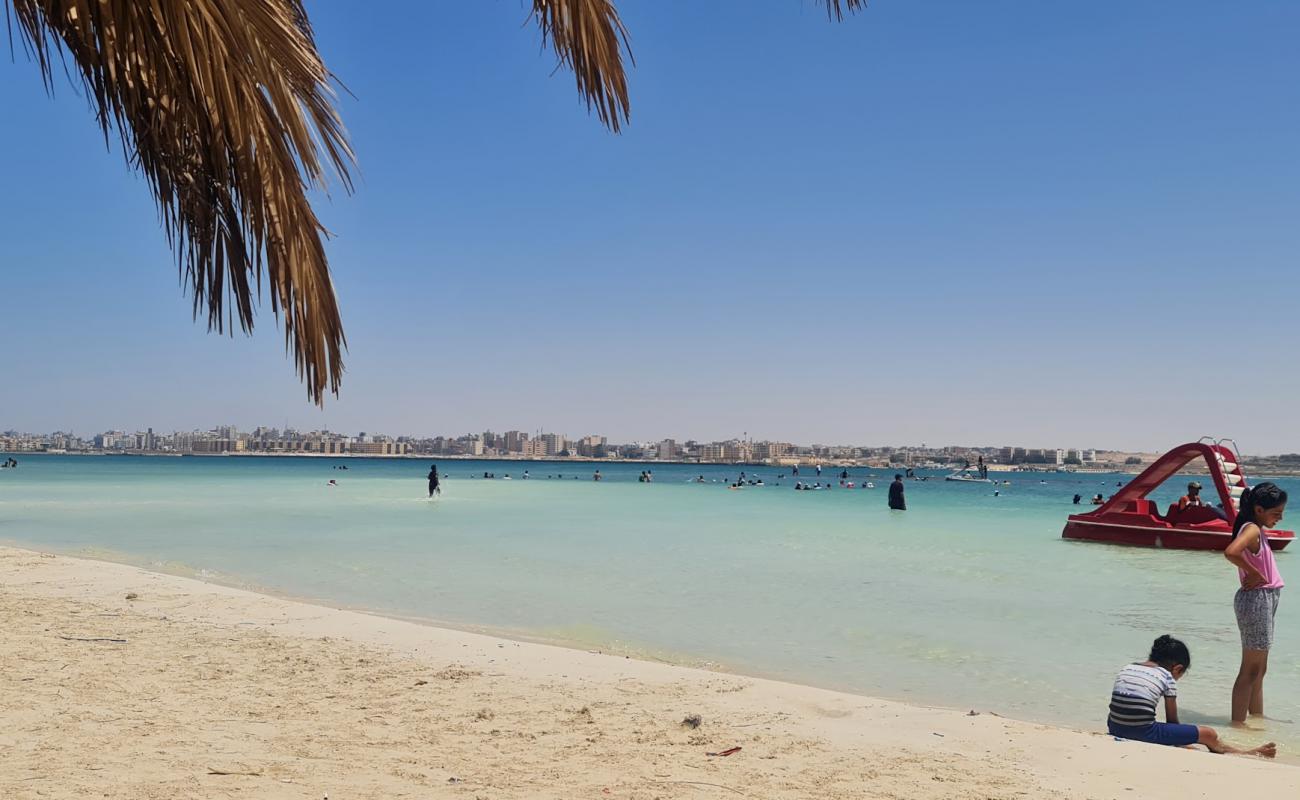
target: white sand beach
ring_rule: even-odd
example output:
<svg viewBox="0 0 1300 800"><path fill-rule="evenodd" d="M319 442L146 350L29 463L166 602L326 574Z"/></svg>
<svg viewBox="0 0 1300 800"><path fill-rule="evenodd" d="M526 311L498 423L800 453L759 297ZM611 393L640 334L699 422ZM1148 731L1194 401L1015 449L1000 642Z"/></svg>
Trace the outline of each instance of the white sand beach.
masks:
<svg viewBox="0 0 1300 800"><path fill-rule="evenodd" d="M0 796L7 798L467 798L967 798L1220 798L1251 791L1284 798L1300 792L1300 767L1115 741L1111 737L1004 719L992 709L932 709L777 682L492 637L291 601L111 563L4 548L0 550L0 606L5 634L0 656L0 703L6 723L0 731ZM682 724L689 715L699 715L698 728Z"/></svg>

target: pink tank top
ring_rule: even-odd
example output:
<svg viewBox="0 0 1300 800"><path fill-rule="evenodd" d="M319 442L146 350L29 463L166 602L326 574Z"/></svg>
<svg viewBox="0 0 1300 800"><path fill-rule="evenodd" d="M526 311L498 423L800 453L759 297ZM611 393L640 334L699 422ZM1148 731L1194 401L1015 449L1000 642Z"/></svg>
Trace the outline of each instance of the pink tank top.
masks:
<svg viewBox="0 0 1300 800"><path fill-rule="evenodd" d="M1243 558L1263 575L1267 582L1264 586L1256 588L1278 589L1284 586L1283 580L1277 569L1273 552L1269 544L1266 532L1261 529L1258 553L1252 553L1248 548L1242 551ZM1247 575L1246 571L1239 569L1239 578L1244 588Z"/></svg>

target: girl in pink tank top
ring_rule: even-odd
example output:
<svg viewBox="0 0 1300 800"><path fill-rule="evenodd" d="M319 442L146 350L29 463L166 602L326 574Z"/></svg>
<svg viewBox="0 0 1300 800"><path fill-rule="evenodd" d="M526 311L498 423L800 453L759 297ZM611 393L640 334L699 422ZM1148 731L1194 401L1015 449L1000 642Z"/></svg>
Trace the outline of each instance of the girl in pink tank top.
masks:
<svg viewBox="0 0 1300 800"><path fill-rule="evenodd" d="M1264 716L1262 683L1274 634L1274 621L1284 583L1278 571L1266 532L1281 522L1287 500L1286 492L1271 482L1263 482L1243 492L1234 524L1233 539L1225 550L1225 557L1238 568L1240 587L1233 601L1242 641L1242 663L1232 691L1232 720L1235 725L1244 724L1248 715Z"/></svg>

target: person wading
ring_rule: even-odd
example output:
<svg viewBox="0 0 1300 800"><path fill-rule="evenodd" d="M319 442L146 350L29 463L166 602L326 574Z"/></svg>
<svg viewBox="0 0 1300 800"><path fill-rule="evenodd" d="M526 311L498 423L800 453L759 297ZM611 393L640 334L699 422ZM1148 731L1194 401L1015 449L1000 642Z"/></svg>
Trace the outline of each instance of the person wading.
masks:
<svg viewBox="0 0 1300 800"><path fill-rule="evenodd" d="M907 507L905 502L903 477L901 474L895 474L893 482L889 485L888 500L888 505L890 509L895 510L905 511Z"/></svg>

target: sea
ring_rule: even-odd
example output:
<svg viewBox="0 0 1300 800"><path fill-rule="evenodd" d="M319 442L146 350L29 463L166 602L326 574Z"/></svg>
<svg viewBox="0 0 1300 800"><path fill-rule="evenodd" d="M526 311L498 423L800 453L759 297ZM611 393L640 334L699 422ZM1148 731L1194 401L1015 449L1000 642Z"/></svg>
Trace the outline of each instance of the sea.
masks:
<svg viewBox="0 0 1300 800"><path fill-rule="evenodd" d="M1168 632L1188 642L1194 663L1180 684L1181 721L1225 726L1240 647L1232 608L1236 571L1218 554L1062 541L1060 534L1075 495L1110 494L1130 476L1117 474L995 473L998 485L946 482L935 471L906 482L907 512L891 512L885 505L892 469L850 468L851 489L839 486L838 468L804 466L798 479L834 488L796 492L790 469L761 466L441 460L442 495L426 499L427 460L300 457L155 457L16 454L19 468L0 470L0 542L124 563L230 585L435 624L783 680L917 703L1103 731L1113 676L1125 664L1145 657L1153 639ZM1293 758L1300 752L1300 609L1284 593L1266 687L1268 719L1260 732L1232 732L1236 742L1278 741ZM1152 496L1164 507L1185 490L1185 480L1176 478ZM1278 554L1279 569L1300 583L1300 565L1289 550ZM765 485L730 488L741 472ZM1290 492L1300 491L1300 480L1277 479Z"/></svg>

